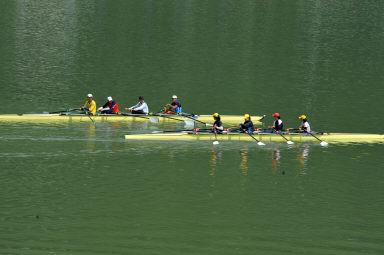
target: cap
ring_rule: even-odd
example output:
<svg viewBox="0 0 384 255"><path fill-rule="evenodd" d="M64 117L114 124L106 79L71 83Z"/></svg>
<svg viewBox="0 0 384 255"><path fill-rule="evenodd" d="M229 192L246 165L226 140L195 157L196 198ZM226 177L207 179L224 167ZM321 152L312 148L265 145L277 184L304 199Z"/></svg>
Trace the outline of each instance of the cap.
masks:
<svg viewBox="0 0 384 255"><path fill-rule="evenodd" d="M172 99L177 99L177 97L178 96L174 95L173 94Z"/></svg>
<svg viewBox="0 0 384 255"><path fill-rule="evenodd" d="M302 115L297 118L301 119L307 119L306 115Z"/></svg>
<svg viewBox="0 0 384 255"><path fill-rule="evenodd" d="M109 101L112 101L113 100L111 96L107 97L108 102Z"/></svg>
<svg viewBox="0 0 384 255"><path fill-rule="evenodd" d="M280 117L280 114L278 113L276 113L271 116L275 117Z"/></svg>
<svg viewBox="0 0 384 255"><path fill-rule="evenodd" d="M143 96L139 96L139 100L143 100L144 99Z"/></svg>
<svg viewBox="0 0 384 255"><path fill-rule="evenodd" d="M89 97L93 97L93 95L89 93L87 96L89 99Z"/></svg>
<svg viewBox="0 0 384 255"><path fill-rule="evenodd" d="M218 118L216 117L220 117L219 113L214 113L212 116Z"/></svg>
<svg viewBox="0 0 384 255"><path fill-rule="evenodd" d="M245 114L244 116L245 120L246 118L250 118L250 115L249 114Z"/></svg>

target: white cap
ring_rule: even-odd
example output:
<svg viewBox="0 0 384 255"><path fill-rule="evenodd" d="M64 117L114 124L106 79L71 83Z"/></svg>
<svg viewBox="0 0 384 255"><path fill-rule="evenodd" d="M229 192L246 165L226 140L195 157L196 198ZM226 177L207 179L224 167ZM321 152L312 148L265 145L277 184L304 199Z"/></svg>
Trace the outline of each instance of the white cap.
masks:
<svg viewBox="0 0 384 255"><path fill-rule="evenodd" d="M113 100L111 96L107 97L108 102L109 101L112 101Z"/></svg>
<svg viewBox="0 0 384 255"><path fill-rule="evenodd" d="M177 97L178 96L174 95L173 94L172 99L177 99Z"/></svg>
<svg viewBox="0 0 384 255"><path fill-rule="evenodd" d="M93 97L93 95L92 94L88 94L87 97Z"/></svg>

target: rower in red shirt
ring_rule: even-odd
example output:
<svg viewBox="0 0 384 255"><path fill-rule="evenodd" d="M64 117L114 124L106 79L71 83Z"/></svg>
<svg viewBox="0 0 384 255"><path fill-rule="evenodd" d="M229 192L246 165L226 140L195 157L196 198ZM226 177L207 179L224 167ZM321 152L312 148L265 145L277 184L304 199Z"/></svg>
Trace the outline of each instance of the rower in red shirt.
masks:
<svg viewBox="0 0 384 255"><path fill-rule="evenodd" d="M99 108L97 111L102 113L105 114L118 114L119 112L118 104L113 100L111 96L110 96L106 99L108 100L104 105L104 106Z"/></svg>

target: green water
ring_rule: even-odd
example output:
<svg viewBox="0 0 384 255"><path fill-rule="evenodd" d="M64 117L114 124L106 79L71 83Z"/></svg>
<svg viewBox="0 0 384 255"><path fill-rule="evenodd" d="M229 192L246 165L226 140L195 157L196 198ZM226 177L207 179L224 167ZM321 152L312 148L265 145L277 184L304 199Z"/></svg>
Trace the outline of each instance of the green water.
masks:
<svg viewBox="0 0 384 255"><path fill-rule="evenodd" d="M351 144L322 147L317 144L288 144L269 143L263 148L254 143L221 142L217 147L208 142L162 142L124 141L124 134L166 129L184 129L183 124L128 123L57 123L45 124L0 123L0 254L317 254L384 254L383 144ZM115 97L121 108L135 104L139 95L143 95L154 113L162 108L172 94L179 95L185 112L267 115L265 125L271 125L271 113L281 112L286 127L298 127L297 115L308 114L312 129L333 132L383 133L382 125L384 88L383 79L384 1L215 1L197 1L8 1L0 2L0 95L3 113L37 113L81 106L87 93L93 93L99 106L107 96Z"/></svg>

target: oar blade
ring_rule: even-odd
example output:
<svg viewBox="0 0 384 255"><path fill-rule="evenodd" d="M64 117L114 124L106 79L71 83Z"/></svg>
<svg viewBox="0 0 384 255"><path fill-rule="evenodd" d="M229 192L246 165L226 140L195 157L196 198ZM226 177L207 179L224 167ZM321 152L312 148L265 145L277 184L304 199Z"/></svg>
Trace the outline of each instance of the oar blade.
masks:
<svg viewBox="0 0 384 255"><path fill-rule="evenodd" d="M328 146L328 143L324 141L323 141L319 144L324 147L324 146Z"/></svg>
<svg viewBox="0 0 384 255"><path fill-rule="evenodd" d="M287 141L287 144L291 145L295 143L291 141Z"/></svg>
<svg viewBox="0 0 384 255"><path fill-rule="evenodd" d="M159 123L159 119L157 118L150 117L149 119L151 123Z"/></svg>
<svg viewBox="0 0 384 255"><path fill-rule="evenodd" d="M217 140L213 142L213 145L218 145L219 144L219 140L218 142Z"/></svg>
<svg viewBox="0 0 384 255"><path fill-rule="evenodd" d="M256 143L260 146L265 146L266 144L260 141Z"/></svg>

